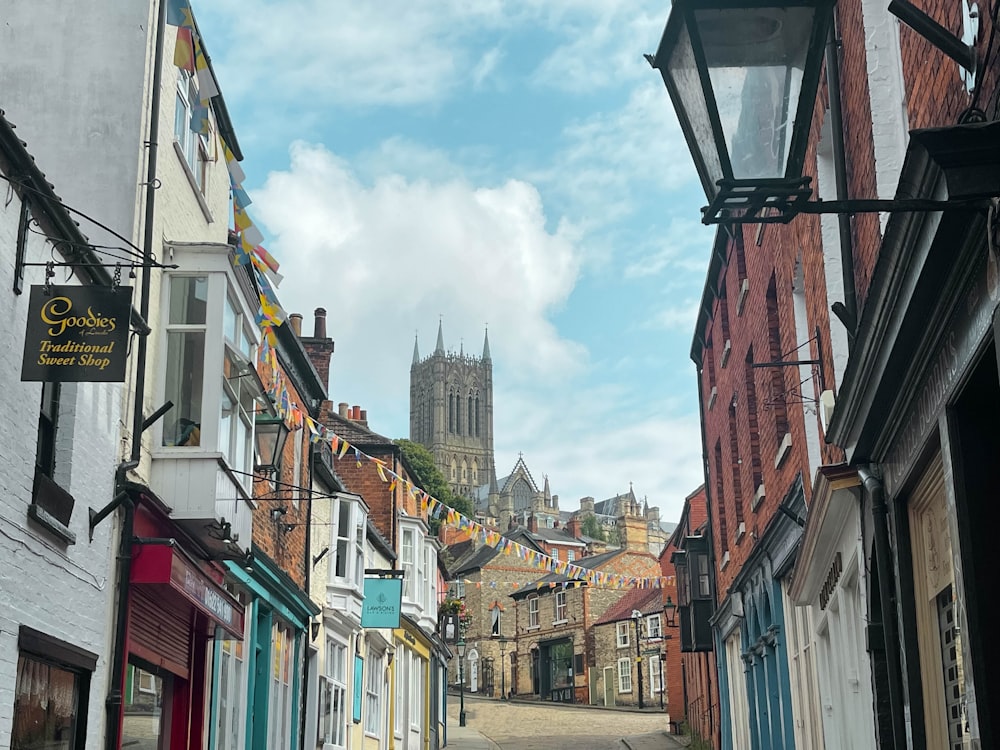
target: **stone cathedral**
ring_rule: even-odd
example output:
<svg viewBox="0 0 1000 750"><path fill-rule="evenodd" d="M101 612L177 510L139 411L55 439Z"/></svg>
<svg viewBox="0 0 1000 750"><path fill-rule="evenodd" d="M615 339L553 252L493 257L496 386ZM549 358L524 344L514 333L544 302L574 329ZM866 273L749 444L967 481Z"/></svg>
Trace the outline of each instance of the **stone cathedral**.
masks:
<svg viewBox="0 0 1000 750"><path fill-rule="evenodd" d="M471 498L482 485L496 487L496 477L494 464L492 363L488 337L486 333L481 357L446 351L444 345L443 324L439 323L436 345L433 353L425 358L420 357L418 343L415 339L410 378L410 439L429 448L453 493Z"/></svg>

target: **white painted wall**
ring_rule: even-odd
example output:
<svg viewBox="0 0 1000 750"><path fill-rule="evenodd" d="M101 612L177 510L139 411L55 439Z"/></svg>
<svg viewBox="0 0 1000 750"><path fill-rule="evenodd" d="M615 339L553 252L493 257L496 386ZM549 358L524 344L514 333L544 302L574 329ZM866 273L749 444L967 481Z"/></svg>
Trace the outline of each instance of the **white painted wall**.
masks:
<svg viewBox="0 0 1000 750"><path fill-rule="evenodd" d="M23 352L28 299L27 286L43 281L43 268L27 268L24 295L13 294L12 284L20 200L14 193L12 202L0 201L0 296L6 312L4 325L0 327L0 351L7 352L6 366L0 372L0 390L3 394L3 417L0 421L0 572L0 747L10 746L18 653L18 630L22 624L99 655L91 683L88 716L87 747L98 747L103 733L111 636L109 627L114 587L114 542L119 534L113 519L104 520L90 542L88 507L101 508L111 500L115 467L118 461L117 433L121 384L63 384L57 438L56 481L74 496L75 504L69 527L76 536L76 544L63 547L27 518L31 502L41 384L20 381L20 361ZM29 235L28 262L51 260L51 245L37 234ZM7 183L0 183L6 195Z"/></svg>

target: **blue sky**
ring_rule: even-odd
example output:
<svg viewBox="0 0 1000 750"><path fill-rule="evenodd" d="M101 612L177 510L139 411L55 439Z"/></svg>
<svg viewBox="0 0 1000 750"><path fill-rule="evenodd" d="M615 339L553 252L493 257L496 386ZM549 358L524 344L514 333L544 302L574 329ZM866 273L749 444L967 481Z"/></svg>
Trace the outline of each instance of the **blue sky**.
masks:
<svg viewBox="0 0 1000 750"><path fill-rule="evenodd" d="M521 452L539 484L547 474L563 509L576 509L580 496L609 497L630 487L675 521L685 497L702 482L696 383L689 352L713 234L697 220L704 198L660 77L641 57L657 48L669 5L635 0L359 2L308 0L191 0L243 150L251 213L286 276L277 293L287 311L304 314L304 333L311 334L314 307L328 309L328 333L335 339L330 398L366 408L371 429L394 438L408 434L409 369L415 333L425 356L433 347L440 317L448 349L480 353L487 323L494 363L495 442L498 475L507 474Z"/></svg>

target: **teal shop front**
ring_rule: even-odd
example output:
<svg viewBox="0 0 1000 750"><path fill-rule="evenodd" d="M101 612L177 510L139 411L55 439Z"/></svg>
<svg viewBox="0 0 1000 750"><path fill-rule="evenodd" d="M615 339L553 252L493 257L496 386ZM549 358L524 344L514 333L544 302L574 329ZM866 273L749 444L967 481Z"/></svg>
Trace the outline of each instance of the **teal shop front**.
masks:
<svg viewBox="0 0 1000 750"><path fill-rule="evenodd" d="M283 570L256 548L250 570L228 562L230 587L246 608L244 641L240 642L217 637L214 646L212 693L208 748L215 750L290 750L300 747L300 730L304 700L303 668L310 621L320 610Z"/></svg>

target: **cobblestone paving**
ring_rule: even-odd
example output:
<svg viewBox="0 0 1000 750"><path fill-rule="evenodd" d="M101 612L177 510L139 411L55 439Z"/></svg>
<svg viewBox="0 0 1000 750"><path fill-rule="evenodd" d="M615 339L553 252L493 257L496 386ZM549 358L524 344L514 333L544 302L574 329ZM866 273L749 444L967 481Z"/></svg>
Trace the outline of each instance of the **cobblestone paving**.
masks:
<svg viewBox="0 0 1000 750"><path fill-rule="evenodd" d="M667 722L664 714L635 712L546 703L507 702L467 697L465 703L468 728L477 730L497 744L503 750L674 750L683 746L678 740L666 734ZM459 700L449 695L448 707L449 719L457 726Z"/></svg>

